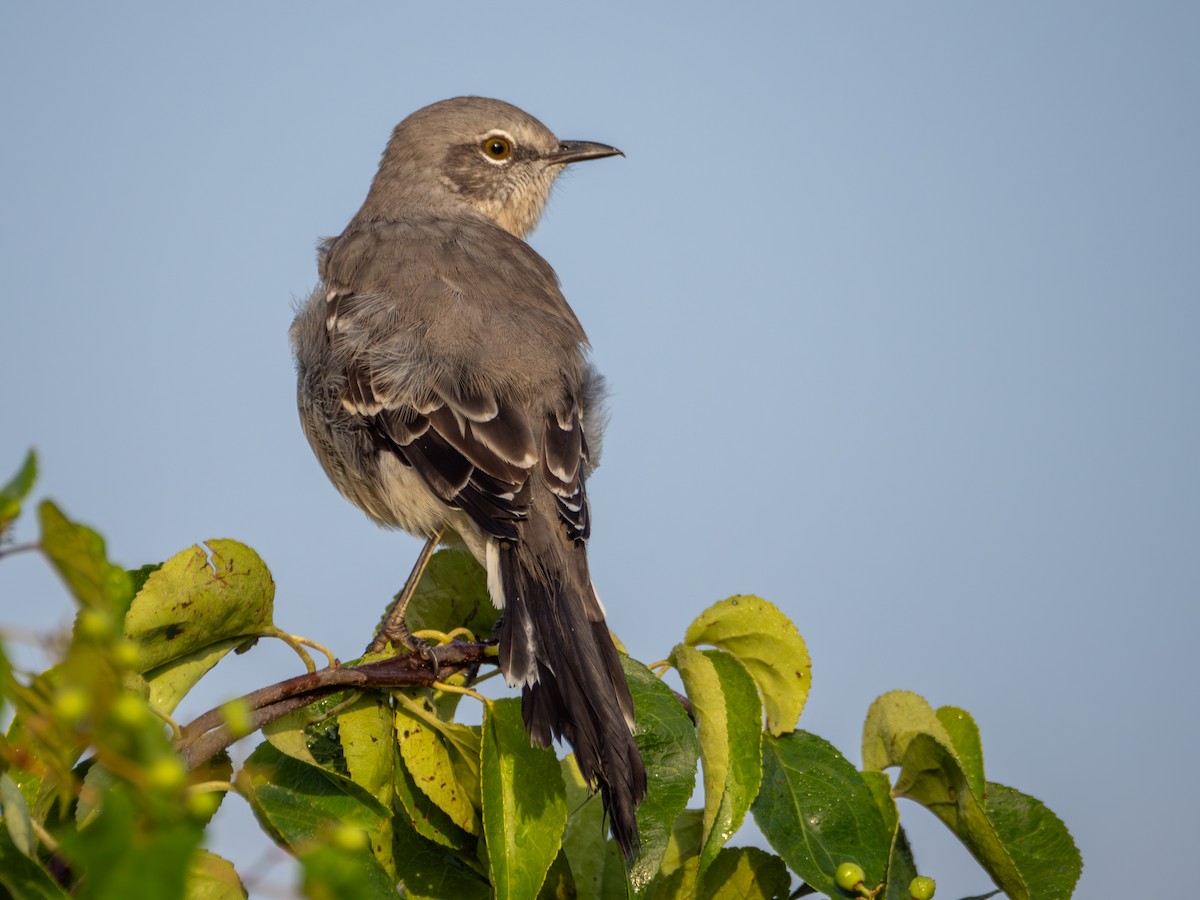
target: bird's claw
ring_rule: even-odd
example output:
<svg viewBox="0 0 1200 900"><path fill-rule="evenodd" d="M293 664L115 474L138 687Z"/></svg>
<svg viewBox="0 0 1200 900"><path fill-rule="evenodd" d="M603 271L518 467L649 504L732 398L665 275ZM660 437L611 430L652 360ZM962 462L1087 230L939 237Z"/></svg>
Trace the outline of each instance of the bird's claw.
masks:
<svg viewBox="0 0 1200 900"><path fill-rule="evenodd" d="M413 654L421 656L430 666L436 681L439 667L433 645L428 641L412 634L402 621L397 628L390 630L382 630L376 636L368 649L369 652L382 652L390 645L398 650L402 648Z"/></svg>

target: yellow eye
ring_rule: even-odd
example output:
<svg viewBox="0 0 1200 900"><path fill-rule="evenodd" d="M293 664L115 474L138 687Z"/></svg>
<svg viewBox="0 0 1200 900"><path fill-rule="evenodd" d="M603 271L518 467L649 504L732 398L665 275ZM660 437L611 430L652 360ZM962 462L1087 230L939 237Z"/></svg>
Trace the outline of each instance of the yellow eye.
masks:
<svg viewBox="0 0 1200 900"><path fill-rule="evenodd" d="M512 151L512 143L507 139L500 136L490 136L483 141L482 149L486 156L492 160L501 161L508 158Z"/></svg>

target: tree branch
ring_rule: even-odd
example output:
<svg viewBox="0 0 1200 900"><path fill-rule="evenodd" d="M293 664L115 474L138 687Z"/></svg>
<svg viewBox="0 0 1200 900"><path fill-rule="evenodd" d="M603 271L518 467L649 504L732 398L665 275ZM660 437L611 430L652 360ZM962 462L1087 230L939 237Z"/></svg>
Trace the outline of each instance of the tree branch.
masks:
<svg viewBox="0 0 1200 900"><path fill-rule="evenodd" d="M309 704L323 696L344 689L383 689L431 685L437 680L476 666L486 660L489 644L457 641L431 649L432 661L410 651L387 659L355 666L334 666L291 678L246 694L240 700L250 711L250 731L257 730L293 711ZM205 712L183 728L177 746L186 765L191 769L195 769L232 744L244 734L234 732L227 724L221 707Z"/></svg>

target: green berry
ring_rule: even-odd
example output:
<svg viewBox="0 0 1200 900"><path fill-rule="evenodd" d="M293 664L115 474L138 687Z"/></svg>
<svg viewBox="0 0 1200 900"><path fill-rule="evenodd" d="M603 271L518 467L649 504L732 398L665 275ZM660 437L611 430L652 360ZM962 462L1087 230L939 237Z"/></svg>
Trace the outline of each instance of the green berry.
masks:
<svg viewBox="0 0 1200 900"><path fill-rule="evenodd" d="M835 874L835 882L838 887L846 891L852 891L862 885L865 878L865 872L857 863L846 862L839 865Z"/></svg>
<svg viewBox="0 0 1200 900"><path fill-rule="evenodd" d="M201 821L207 821L216 811L222 799L221 794L215 791L189 793L185 801L188 814L196 820Z"/></svg>
<svg viewBox="0 0 1200 900"><path fill-rule="evenodd" d="M128 693L124 693L117 697L111 708L111 714L113 721L128 728L136 728L145 723L150 714L145 702L138 696Z"/></svg>
<svg viewBox="0 0 1200 900"><path fill-rule="evenodd" d="M79 614L77 621L78 632L82 636L95 641L99 641L109 637L112 631L112 623L111 618L98 610L90 609L84 609Z"/></svg>
<svg viewBox="0 0 1200 900"><path fill-rule="evenodd" d="M250 734L253 729L253 725L250 708L243 699L239 698L223 704L220 708L224 722L234 737L239 738Z"/></svg>
<svg viewBox="0 0 1200 900"><path fill-rule="evenodd" d="M332 835L333 844L343 850L353 852L368 848L368 837L362 829L346 825L336 827Z"/></svg>
<svg viewBox="0 0 1200 900"><path fill-rule="evenodd" d="M74 687L63 687L56 692L54 700L54 711L59 721L71 725L77 724L91 708L91 699L87 692L80 688Z"/></svg>
<svg viewBox="0 0 1200 900"><path fill-rule="evenodd" d="M930 900L934 897L936 886L935 880L931 878L923 876L918 876L912 880L909 886L909 892L912 900Z"/></svg>
<svg viewBox="0 0 1200 900"><path fill-rule="evenodd" d="M152 788L166 792L181 789L187 782L187 772L183 764L177 757L167 756L159 759L149 766L146 774L147 782Z"/></svg>
<svg viewBox="0 0 1200 900"><path fill-rule="evenodd" d="M135 671L140 661L140 654L137 645L132 641L122 638L114 643L112 650L114 661L121 667L127 670Z"/></svg>

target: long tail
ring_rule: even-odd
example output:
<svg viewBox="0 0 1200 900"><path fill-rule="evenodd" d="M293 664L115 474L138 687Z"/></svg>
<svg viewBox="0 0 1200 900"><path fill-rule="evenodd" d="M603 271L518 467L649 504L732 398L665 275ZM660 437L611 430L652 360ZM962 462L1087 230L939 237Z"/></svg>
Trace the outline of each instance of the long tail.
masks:
<svg viewBox="0 0 1200 900"><path fill-rule="evenodd" d="M592 588L583 549L557 547L549 553L535 553L525 544L502 544L499 550L499 569L504 593L505 611L500 636L500 667L510 685L523 685L523 719L533 742L549 747L554 739L566 739L572 746L583 777L600 790L614 839L630 860L639 844L635 812L647 789L645 766L631 733L634 721L632 699L599 602Z"/></svg>

